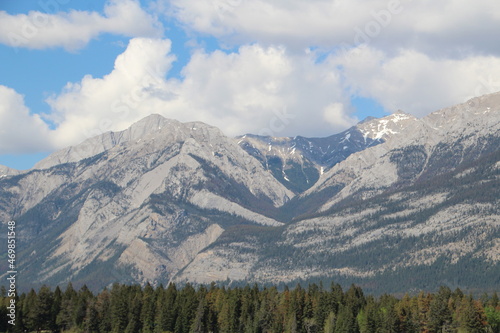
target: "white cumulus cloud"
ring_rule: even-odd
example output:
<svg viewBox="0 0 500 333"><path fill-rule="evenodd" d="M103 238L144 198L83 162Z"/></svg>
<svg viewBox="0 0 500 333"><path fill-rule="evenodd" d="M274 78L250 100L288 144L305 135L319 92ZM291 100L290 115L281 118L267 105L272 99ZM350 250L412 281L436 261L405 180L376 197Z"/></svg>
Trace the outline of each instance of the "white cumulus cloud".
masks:
<svg viewBox="0 0 500 333"><path fill-rule="evenodd" d="M464 0L419 1L405 0L274 0L216 0L212 1L198 0L169 0L169 15L175 18L189 30L212 35L237 44L253 42L285 45L292 49L302 49L311 46L317 46L330 49L342 44L356 45L360 42L366 42L388 52L396 51L400 48L415 49L427 54L454 57L478 53L500 55L500 44L492 42L496 39L496 32L500 30L500 6L497 0L479 0L472 2Z"/></svg>
<svg viewBox="0 0 500 333"><path fill-rule="evenodd" d="M218 50L210 53L196 51L182 72L182 79L168 78L168 71L175 58L170 54L170 40L136 38L131 40L125 52L116 58L114 70L103 78L84 77L80 82L68 84L62 92L48 100L53 110L51 120L56 123L55 142L62 145L75 144L86 138L110 130L120 130L154 112L183 121L202 121L220 128L228 135L251 133L280 136L297 134L314 136L329 135L355 123L356 119L351 117L348 100L343 94L340 80L329 62L316 63L314 55L298 56L288 54L284 48L253 45L242 46L238 51L228 54ZM328 112L328 122L324 121L324 112ZM331 112L334 103L336 112Z"/></svg>
<svg viewBox="0 0 500 333"><path fill-rule="evenodd" d="M104 15L94 12L72 10L68 12L49 13L55 9L64 10L64 4L54 8L45 8L41 0L39 3L41 11L31 11L27 14L11 15L4 11L0 11L0 43L16 48L42 49L54 47L62 47L68 50L76 50L84 47L91 40L104 33L111 33L130 37L143 36L158 37L162 35L162 26L157 19L143 10L138 1L130 0L114 0L107 3L104 8Z"/></svg>
<svg viewBox="0 0 500 333"><path fill-rule="evenodd" d="M394 56L390 56L379 50L368 47L363 47L350 50L344 54L332 57L332 61L336 62L341 66L346 85L356 93L376 100L388 110L393 112L402 109L415 115L421 117L441 108L464 102L472 97L500 91L500 58L491 56L470 56L462 59L432 58L423 53L411 50L402 50Z"/></svg>
<svg viewBox="0 0 500 333"><path fill-rule="evenodd" d="M62 91L47 100L52 109L49 119L57 127L49 132L38 116L32 116L19 100L15 103L23 112L17 113L20 121L27 119L33 124L34 132L49 138L52 147L59 148L79 143L85 139L112 130L122 130L149 114L156 113L182 121L202 121L218 127L231 136L249 133L278 136L327 136L345 129L356 122L350 102L351 95L359 95L375 99L390 112L402 109L421 117L440 108L462 102L471 97L500 90L500 59L493 56L471 56L461 59L433 58L426 54L415 50L404 50L391 54L366 45L332 54L320 61L315 51L299 53L291 52L282 46L243 45L236 51L228 53L219 50L211 52L196 50L183 70L180 78L169 78L169 71L176 57L171 53L171 41L149 38L133 38L123 53L116 58L114 69L103 77L84 76L79 82L68 83ZM47 143L46 139L36 144Z"/></svg>
<svg viewBox="0 0 500 333"><path fill-rule="evenodd" d="M157 94L157 90L164 94L171 90L164 78L175 58L169 54L171 45L169 40L160 40L145 38L137 38L131 40L126 51L117 57L113 71L102 78L95 78L89 75L84 77L79 83L68 83L61 93L48 99L53 111L49 117L56 124L57 128L53 134L56 145L63 147L70 144L75 144L87 138L112 130L123 130L132 123L154 112L149 106L148 100L156 98L152 96Z"/></svg>
<svg viewBox="0 0 500 333"><path fill-rule="evenodd" d="M30 114L29 109L25 106L23 96L18 93L13 89L0 84L0 124L3 124L0 128L0 154L23 153L32 153L51 149L52 146L49 140L49 130L47 125L37 114Z"/></svg>

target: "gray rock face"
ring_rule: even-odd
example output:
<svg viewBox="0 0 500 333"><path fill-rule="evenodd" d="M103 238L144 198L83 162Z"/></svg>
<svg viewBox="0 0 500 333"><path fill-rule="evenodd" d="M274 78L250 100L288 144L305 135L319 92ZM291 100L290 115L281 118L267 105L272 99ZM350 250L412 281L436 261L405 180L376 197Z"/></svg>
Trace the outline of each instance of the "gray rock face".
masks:
<svg viewBox="0 0 500 333"><path fill-rule="evenodd" d="M281 231L274 233L272 245L267 244L269 230L249 230L245 236L234 239L226 235L224 246L216 246L198 255L191 264L177 279L181 281L193 280L207 282L205 276L196 276L195 271L207 271L209 276L239 280L235 272L241 272L247 280L272 283L316 279L332 279L346 283L357 282L374 291L406 291L412 288L437 288L440 284L455 287L492 289L500 272L500 191L500 93L474 99L466 103L438 111L420 120L400 113L393 115L390 121L369 122L359 125L370 138L383 138L384 142L353 154L323 173L312 187L283 207L295 218Z"/></svg>
<svg viewBox="0 0 500 333"><path fill-rule="evenodd" d="M473 99L463 104L440 110L420 120L401 112L380 119L369 119L339 134L324 138L273 138L248 135L234 139L225 137L218 129L199 122L182 123L155 115L145 118L124 131L107 133L51 155L26 173L0 168L0 217L2 221L17 219L20 276L24 285L59 284L70 281L100 288L114 282L166 283L171 281L208 283L212 281L289 282L301 279L332 278L344 283L357 282L373 289L392 291L420 288L426 283L445 284L460 273L464 287L491 288L500 273L500 185L500 93ZM468 266L485 271L479 279Z"/></svg>
<svg viewBox="0 0 500 333"><path fill-rule="evenodd" d="M167 119L157 114L153 114L135 124L125 131L119 132L108 132L104 134L90 138L78 145L69 147L56 152L35 165L33 169L44 169L61 164L75 162L100 154L116 146L140 140L145 136L160 132L163 127L170 126L174 129L180 125L178 121Z"/></svg>
<svg viewBox="0 0 500 333"><path fill-rule="evenodd" d="M5 221L12 217L17 219L27 258L24 263L26 279L43 283L60 283L72 279L95 283L110 283L125 271L126 279L133 281L161 281L166 282L193 259L197 253L214 242L225 229L236 223L278 226L283 224L272 217L277 209L295 195L287 189L231 139L226 137L216 128L197 122L184 124L153 115L135 124L126 131L106 134L86 141L80 145L57 152L41 162L30 172L13 177L7 176L2 179L1 196L8 203L0 208ZM101 282L90 279L94 275L100 276Z"/></svg>
<svg viewBox="0 0 500 333"><path fill-rule="evenodd" d="M0 177L2 178L8 176L15 175L20 173L20 171L13 169L10 168L2 165L0 165Z"/></svg>
<svg viewBox="0 0 500 333"><path fill-rule="evenodd" d="M352 154L373 146L377 145L398 134L403 132L406 128L419 121L414 117L399 110L398 112L380 119L370 118L343 132L324 138L307 138L298 136L293 138L284 138L247 135L237 138L239 145L251 155L258 159L266 169L272 172L275 178L291 190L297 193L301 193L313 186L322 174L338 163L344 160Z"/></svg>

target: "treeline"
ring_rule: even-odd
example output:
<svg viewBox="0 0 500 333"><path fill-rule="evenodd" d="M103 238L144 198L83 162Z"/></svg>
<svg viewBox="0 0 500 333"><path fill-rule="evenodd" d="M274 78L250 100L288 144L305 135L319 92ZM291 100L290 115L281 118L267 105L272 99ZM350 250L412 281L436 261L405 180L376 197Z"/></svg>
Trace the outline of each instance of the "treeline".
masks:
<svg viewBox="0 0 500 333"><path fill-rule="evenodd" d="M421 292L415 296L406 295L399 299L388 294L380 297L365 296L361 288L354 285L344 292L340 285L333 283L328 289L314 283L305 288L298 285L293 289L261 288L257 287L231 288L219 287L214 284L195 288L189 284L179 289L175 284L169 284L167 288L160 287L115 284L96 295L85 286L77 291L69 283L64 292L58 287L53 290L45 286L21 295L16 299L16 326L8 325L6 308L10 301L2 288L1 300L2 332L114 332L119 333L146 332L150 333L163 332L226 332L230 333L243 332L331 332L335 333L366 332L500 332L500 303L496 293L491 296L485 295L477 299L469 295L464 295L460 289L453 291L444 286L435 294Z"/></svg>

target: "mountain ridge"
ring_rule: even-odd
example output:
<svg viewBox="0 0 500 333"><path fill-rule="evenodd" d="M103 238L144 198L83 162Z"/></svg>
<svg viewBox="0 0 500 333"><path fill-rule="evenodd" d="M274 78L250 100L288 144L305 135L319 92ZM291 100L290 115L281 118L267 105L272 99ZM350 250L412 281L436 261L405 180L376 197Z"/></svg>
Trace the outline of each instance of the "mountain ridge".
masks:
<svg viewBox="0 0 500 333"><path fill-rule="evenodd" d="M496 93L437 111L421 119L399 112L380 119L369 119L341 133L325 138L266 138L255 136L228 138L217 128L200 122L182 123L153 114L119 133L110 132L50 155L34 169L0 178L0 218L4 221L16 219L19 230L20 267L25 285L40 283L54 285L71 281L101 288L115 281L147 283L233 281L260 282L290 282L302 279L339 279L391 290L384 280L409 279L398 283L398 288L422 287L423 279L410 279L416 270L432 276L436 284L460 271L467 287L475 280L481 288L491 288L500 272L499 243L495 241L500 235L499 189L500 95ZM462 271L468 265L484 268L485 278L474 277L474 271ZM352 145L348 153L331 158L346 146L349 141Z"/></svg>

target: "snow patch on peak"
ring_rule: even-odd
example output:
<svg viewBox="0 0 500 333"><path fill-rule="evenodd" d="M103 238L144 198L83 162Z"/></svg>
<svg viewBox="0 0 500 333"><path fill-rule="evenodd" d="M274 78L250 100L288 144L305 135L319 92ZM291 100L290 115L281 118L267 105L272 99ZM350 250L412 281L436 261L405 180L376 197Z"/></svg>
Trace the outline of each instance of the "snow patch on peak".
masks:
<svg viewBox="0 0 500 333"><path fill-rule="evenodd" d="M390 116L389 115L390 121L397 122L410 119L416 119L415 117L400 110L399 110L396 112Z"/></svg>
<svg viewBox="0 0 500 333"><path fill-rule="evenodd" d="M357 125L358 130L361 132L366 142L366 139L369 138L376 140L386 140L391 137L402 132L409 124L419 120L412 115L402 112L404 111L399 110L393 114L380 119L374 119L367 122L364 122Z"/></svg>
<svg viewBox="0 0 500 333"><path fill-rule="evenodd" d="M346 141L349 141L351 136L350 132L349 134L348 132L345 137L340 141L342 143Z"/></svg>

